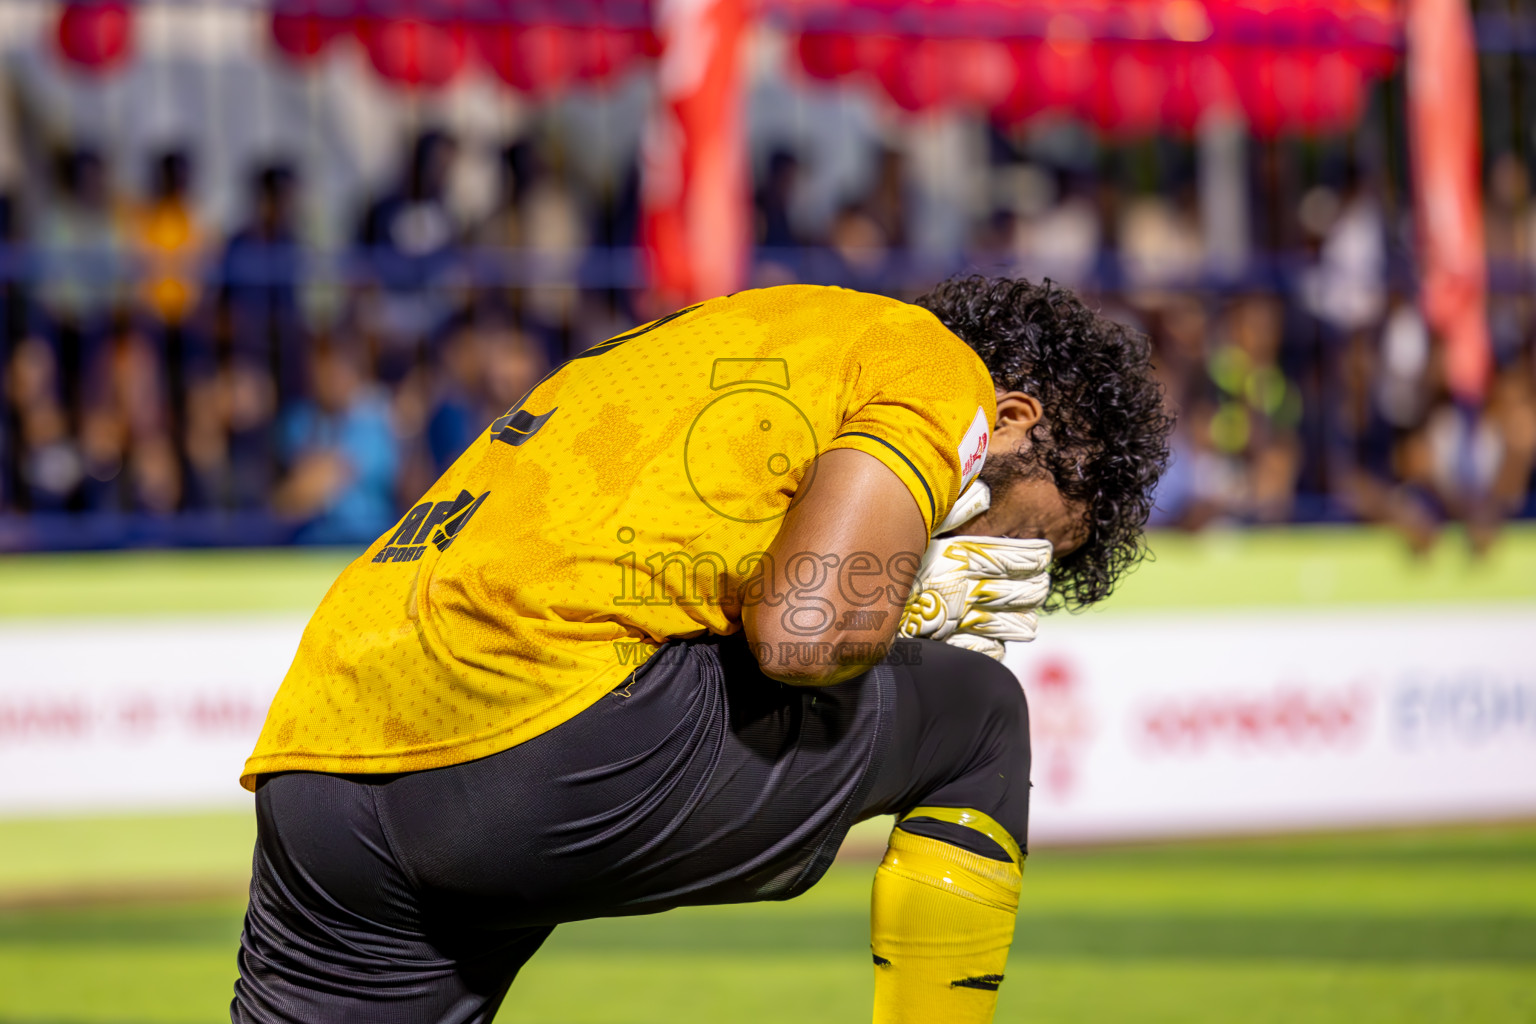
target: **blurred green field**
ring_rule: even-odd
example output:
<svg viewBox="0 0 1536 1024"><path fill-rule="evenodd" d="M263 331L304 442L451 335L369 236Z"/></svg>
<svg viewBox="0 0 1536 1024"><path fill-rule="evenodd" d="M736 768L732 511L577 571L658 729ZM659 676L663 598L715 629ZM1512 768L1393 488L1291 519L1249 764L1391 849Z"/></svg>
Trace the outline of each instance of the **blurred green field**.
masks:
<svg viewBox="0 0 1536 1024"><path fill-rule="evenodd" d="M1367 527L1302 527L1207 531L1198 535L1164 532L1149 536L1153 558L1124 580L1112 600L1089 614L1237 607L1536 601L1536 524L1509 525L1486 557L1472 555L1460 530L1449 530L1425 555L1413 556L1401 538L1389 530ZM310 612L355 552L326 549L118 552L0 556L0 618L291 611Z"/></svg>
<svg viewBox="0 0 1536 1024"><path fill-rule="evenodd" d="M1536 1021L1536 826L1513 826L1035 853L1027 870L1024 906L997 1018L1000 1022L1180 1022L1468 1022L1498 1024ZM249 841L248 826L232 815L203 818L0 824L0 1022L7 1024L165 1024L219 1020L229 997L242 906L232 873ZM499 1019L504 1024L674 1024L678 1022L843 1022L867 1020L871 977L865 929L871 862L844 859L813 892L791 903L683 910L656 917L582 923L561 928L523 973ZM99 880L120 846L132 867L119 875L120 891L85 889L72 904L62 883L83 869ZM131 900L155 889L157 880L188 883L188 896L221 877L228 896ZM16 866L68 847L76 850L69 870ZM170 870L156 873L149 852L161 832Z"/></svg>

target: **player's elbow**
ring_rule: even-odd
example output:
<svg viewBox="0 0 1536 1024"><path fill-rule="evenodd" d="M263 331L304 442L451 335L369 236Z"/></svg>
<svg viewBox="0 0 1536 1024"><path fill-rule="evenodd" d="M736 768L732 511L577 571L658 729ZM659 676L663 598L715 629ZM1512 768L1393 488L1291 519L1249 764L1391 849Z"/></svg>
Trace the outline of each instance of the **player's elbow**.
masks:
<svg viewBox="0 0 1536 1024"><path fill-rule="evenodd" d="M748 616L745 623L747 638L763 673L776 681L795 686L822 687L837 684L862 674L884 657L887 642L873 642L865 635L854 636L844 631L832 630L816 635L792 634L778 627L778 623L765 623Z"/></svg>
<svg viewBox="0 0 1536 1024"><path fill-rule="evenodd" d="M763 673L769 678L787 685L798 687L817 688L831 684L825 673L817 673L805 670L785 670L770 666L763 666Z"/></svg>
<svg viewBox="0 0 1536 1024"><path fill-rule="evenodd" d="M775 681L796 686L827 686L830 666L819 663L814 657L806 657L815 642L788 633L770 616L761 616L753 606L744 610L743 626L746 637L762 672Z"/></svg>
<svg viewBox="0 0 1536 1024"><path fill-rule="evenodd" d="M823 687L837 684L867 671L868 665L803 664L799 663L788 664L769 658L765 660L760 659L759 664L764 674L777 681L788 685L802 687Z"/></svg>

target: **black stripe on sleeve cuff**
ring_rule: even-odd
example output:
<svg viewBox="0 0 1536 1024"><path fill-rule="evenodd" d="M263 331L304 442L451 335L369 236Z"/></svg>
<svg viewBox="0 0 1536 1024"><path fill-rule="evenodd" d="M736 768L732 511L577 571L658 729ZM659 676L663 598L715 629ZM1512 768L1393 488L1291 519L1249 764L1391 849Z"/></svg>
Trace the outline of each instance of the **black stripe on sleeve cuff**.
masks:
<svg viewBox="0 0 1536 1024"><path fill-rule="evenodd" d="M870 433L859 431L851 431L838 435L835 439L854 436L867 438L882 444L896 454L913 473L922 485L929 503L931 520L936 527L938 521L935 498L931 488L921 472L911 460L901 451L884 439Z"/></svg>

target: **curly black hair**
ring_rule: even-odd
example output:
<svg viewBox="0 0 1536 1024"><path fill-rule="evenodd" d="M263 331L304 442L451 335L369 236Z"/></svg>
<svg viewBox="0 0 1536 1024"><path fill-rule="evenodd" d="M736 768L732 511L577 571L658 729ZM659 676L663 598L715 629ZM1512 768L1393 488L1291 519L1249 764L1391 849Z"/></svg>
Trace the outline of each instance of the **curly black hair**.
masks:
<svg viewBox="0 0 1536 1024"><path fill-rule="evenodd" d="M1019 454L1029 474L1048 474L1068 503L1084 508L1089 531L1085 543L1053 566L1053 590L1046 609L1087 607L1109 596L1118 580L1147 555L1143 531L1151 509L1155 485L1167 466L1173 419L1165 410L1162 388L1153 375L1147 337L1086 307L1074 294L1048 280L1043 283L975 275L949 279L916 301L977 352L1000 390L1021 392L1037 399L1044 409L1040 420L1030 431L1030 448Z"/></svg>

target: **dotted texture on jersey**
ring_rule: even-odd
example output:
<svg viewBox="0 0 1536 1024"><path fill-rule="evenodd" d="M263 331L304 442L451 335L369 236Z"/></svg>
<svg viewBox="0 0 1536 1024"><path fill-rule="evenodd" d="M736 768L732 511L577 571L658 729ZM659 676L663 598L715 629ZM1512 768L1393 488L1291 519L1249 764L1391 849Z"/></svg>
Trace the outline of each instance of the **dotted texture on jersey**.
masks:
<svg viewBox="0 0 1536 1024"><path fill-rule="evenodd" d="M395 772L459 763L500 751L555 727L589 706L669 638L740 629L739 588L823 451L851 447L876 457L903 480L930 531L957 498L961 473L959 446L978 409L995 417L993 384L977 356L926 311L894 300L837 288L786 285L719 298L595 348L555 370L508 415L485 431L404 518L341 574L310 621L241 781L272 771Z"/></svg>

